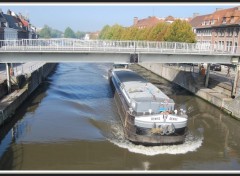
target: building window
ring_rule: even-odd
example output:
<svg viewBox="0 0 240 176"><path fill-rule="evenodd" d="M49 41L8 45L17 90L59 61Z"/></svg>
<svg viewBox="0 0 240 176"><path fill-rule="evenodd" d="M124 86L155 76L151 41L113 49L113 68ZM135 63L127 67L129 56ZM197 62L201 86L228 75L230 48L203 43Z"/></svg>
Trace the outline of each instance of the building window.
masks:
<svg viewBox="0 0 240 176"><path fill-rule="evenodd" d="M233 28L229 28L231 29L227 29L227 36L230 36L230 38L233 34Z"/></svg>
<svg viewBox="0 0 240 176"><path fill-rule="evenodd" d="M229 22L234 23L234 16L231 16L231 21Z"/></svg>
<svg viewBox="0 0 240 176"><path fill-rule="evenodd" d="M223 19L222 23L225 24L226 22L226 17L223 17Z"/></svg>
<svg viewBox="0 0 240 176"><path fill-rule="evenodd" d="M239 43L235 42L234 51L235 54L238 48L238 44Z"/></svg>
<svg viewBox="0 0 240 176"><path fill-rule="evenodd" d="M236 27L235 36L238 36L239 30L239 28L237 28Z"/></svg>

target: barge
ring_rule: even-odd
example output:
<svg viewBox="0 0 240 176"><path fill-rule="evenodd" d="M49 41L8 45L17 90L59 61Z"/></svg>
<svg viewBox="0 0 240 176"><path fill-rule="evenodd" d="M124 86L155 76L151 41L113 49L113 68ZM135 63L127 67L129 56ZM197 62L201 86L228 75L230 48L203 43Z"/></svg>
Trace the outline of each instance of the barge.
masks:
<svg viewBox="0 0 240 176"><path fill-rule="evenodd" d="M114 93L114 99L117 106L118 112L123 126L125 138L133 143L138 144L149 146L153 146L167 144L180 144L184 142L186 136L187 130L187 116L185 111L181 109L179 110L175 109L175 105L174 101L165 94L162 91L132 70L128 69L128 64L113 64L113 68L108 71L108 79L113 89Z"/></svg>

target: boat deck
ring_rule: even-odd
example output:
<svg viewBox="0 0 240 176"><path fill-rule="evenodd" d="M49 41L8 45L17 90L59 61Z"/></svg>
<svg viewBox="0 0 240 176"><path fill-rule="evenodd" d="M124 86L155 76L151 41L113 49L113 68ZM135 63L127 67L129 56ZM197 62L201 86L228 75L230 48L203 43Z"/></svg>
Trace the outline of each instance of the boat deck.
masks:
<svg viewBox="0 0 240 176"><path fill-rule="evenodd" d="M118 69L120 70L115 70L114 72L120 81L123 85L125 90L130 98L131 99L133 99L138 102L140 101L143 102L162 102L166 100L170 103L172 103L172 100L160 90L155 86L136 73L130 70L122 69Z"/></svg>

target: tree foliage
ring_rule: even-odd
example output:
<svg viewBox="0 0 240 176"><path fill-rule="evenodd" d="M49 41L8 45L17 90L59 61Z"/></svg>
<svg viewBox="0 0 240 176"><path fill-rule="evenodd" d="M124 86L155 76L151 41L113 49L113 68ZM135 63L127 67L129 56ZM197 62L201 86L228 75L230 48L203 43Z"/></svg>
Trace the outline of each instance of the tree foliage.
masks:
<svg viewBox="0 0 240 176"><path fill-rule="evenodd" d="M51 38L51 28L49 26L45 25L44 26L39 33L40 38Z"/></svg>
<svg viewBox="0 0 240 176"><path fill-rule="evenodd" d="M51 32L51 37L54 38L61 38L63 33L63 32L56 29L52 29Z"/></svg>
<svg viewBox="0 0 240 176"><path fill-rule="evenodd" d="M58 38L62 37L63 32L60 31L56 29L53 29L47 25L44 25L44 26L40 31L38 34L39 34L40 38Z"/></svg>
<svg viewBox="0 0 240 176"><path fill-rule="evenodd" d="M67 27L64 32L64 37L67 38L76 38L76 36L73 30L69 27Z"/></svg>
<svg viewBox="0 0 240 176"><path fill-rule="evenodd" d="M81 39L83 39L86 33L86 32L77 31L75 34L76 38Z"/></svg>
<svg viewBox="0 0 240 176"><path fill-rule="evenodd" d="M133 26L125 28L117 24L110 26L108 25L104 26L99 35L99 39L116 40L139 40L160 41L169 41L182 42L186 42L191 43L196 42L195 38L195 34L192 32L192 28L190 24L186 21L176 20L171 24L163 22L161 22L158 24L152 27L145 28L139 29L137 27L133 27Z"/></svg>
<svg viewBox="0 0 240 176"><path fill-rule="evenodd" d="M41 38L60 38L64 36L64 37L69 38L76 38L80 39L84 38L84 37L86 33L86 32L77 31L75 34L74 31L69 27L66 28L64 32L64 34L62 31L55 29L52 28L47 25L43 25L45 26L40 30L38 34L40 37Z"/></svg>
<svg viewBox="0 0 240 176"><path fill-rule="evenodd" d="M191 26L188 22L180 20L175 20L170 26L166 33L164 38L166 42L167 41L183 42L192 43L196 42L195 35L192 31L192 27Z"/></svg>
<svg viewBox="0 0 240 176"><path fill-rule="evenodd" d="M99 35L99 39L109 39L110 27L109 25L105 25L101 31Z"/></svg>

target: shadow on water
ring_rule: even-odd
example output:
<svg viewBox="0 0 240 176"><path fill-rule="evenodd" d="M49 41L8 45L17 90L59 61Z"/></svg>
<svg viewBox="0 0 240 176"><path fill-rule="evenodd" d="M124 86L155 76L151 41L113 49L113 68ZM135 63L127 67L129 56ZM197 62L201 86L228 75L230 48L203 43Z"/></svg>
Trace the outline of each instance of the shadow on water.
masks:
<svg viewBox="0 0 240 176"><path fill-rule="evenodd" d="M15 145L16 142L18 138L26 127L26 124L20 125L18 125L18 121L19 123L27 112L32 112L32 113L37 109L39 104L46 95L46 90L49 88L50 84L48 77L21 105L17 108L13 116L11 117L3 123L0 127L0 170L11 170L9 169L16 167L14 166L13 165L13 161L16 162L16 157L19 158L23 158L21 157L13 156L13 153L14 147L10 147L11 145ZM23 152L20 147L17 148L15 147L18 151L14 151L14 153L20 154ZM20 161L15 165L20 166L21 166L21 161ZM54 71L48 76L51 76L56 71Z"/></svg>

